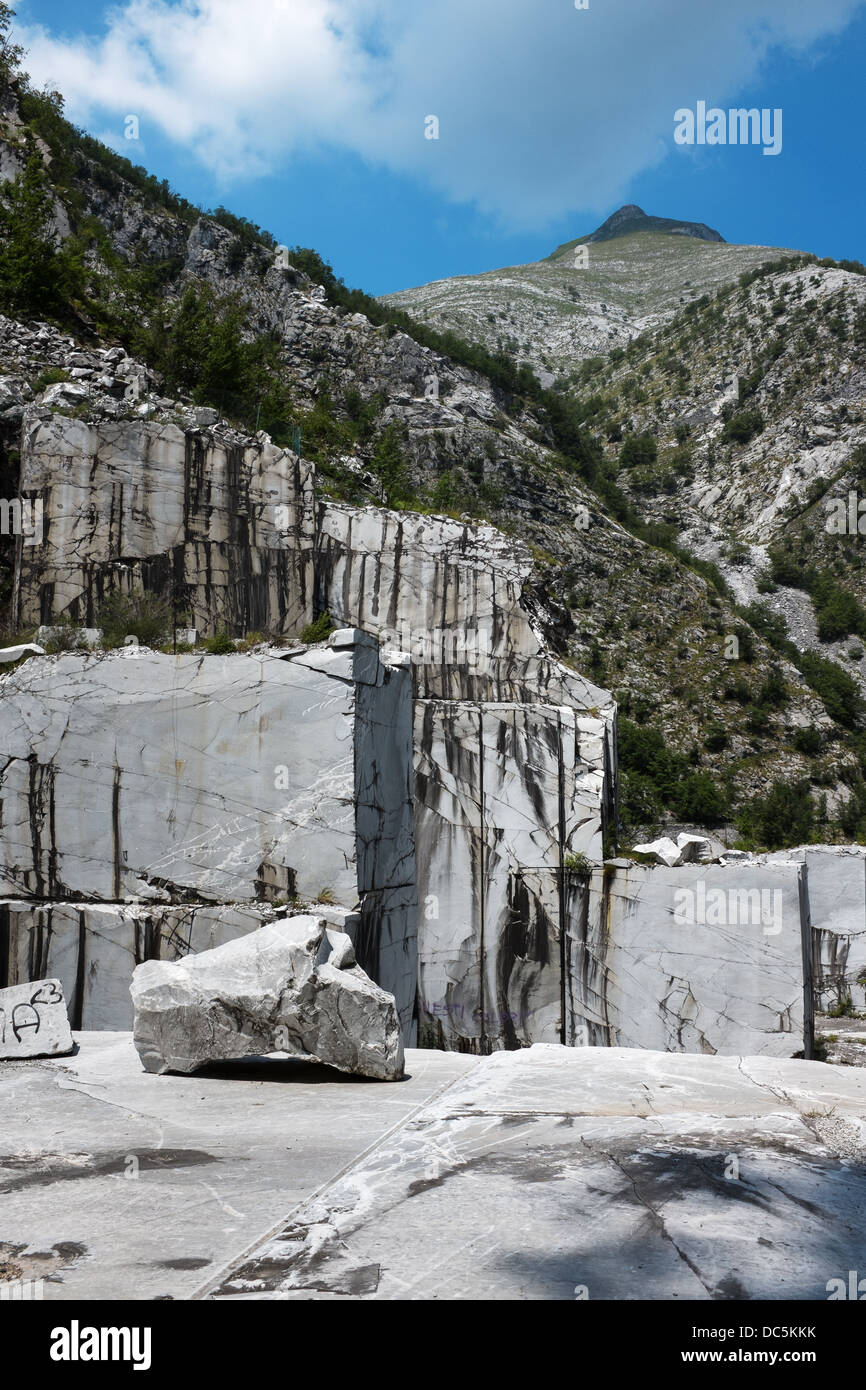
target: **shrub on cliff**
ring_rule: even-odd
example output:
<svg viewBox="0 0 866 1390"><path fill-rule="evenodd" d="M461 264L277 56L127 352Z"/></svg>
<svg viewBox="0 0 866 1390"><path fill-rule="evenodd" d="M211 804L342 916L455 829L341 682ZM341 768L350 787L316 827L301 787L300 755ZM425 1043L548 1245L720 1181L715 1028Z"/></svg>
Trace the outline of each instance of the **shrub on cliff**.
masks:
<svg viewBox="0 0 866 1390"><path fill-rule="evenodd" d="M793 783L776 781L767 795L753 798L744 808L739 817L738 825L747 843L754 847L769 850L778 850L809 842L815 826L815 809L807 779Z"/></svg>
<svg viewBox="0 0 866 1390"><path fill-rule="evenodd" d="M156 649L166 640L171 628L172 615L169 603L153 594L131 595L116 593L106 598L98 607L96 618L97 625L102 631L102 646L107 649L122 647L127 636L134 636L141 645Z"/></svg>

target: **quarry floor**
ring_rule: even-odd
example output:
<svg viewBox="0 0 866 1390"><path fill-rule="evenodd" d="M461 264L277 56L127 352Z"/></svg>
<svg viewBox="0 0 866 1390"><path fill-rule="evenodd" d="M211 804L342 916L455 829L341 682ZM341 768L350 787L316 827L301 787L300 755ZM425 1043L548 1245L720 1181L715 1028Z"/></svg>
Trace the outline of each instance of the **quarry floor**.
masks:
<svg viewBox="0 0 866 1390"><path fill-rule="evenodd" d="M43 1278L43 1299L384 1299L388 1300L753 1299L826 1300L828 1282L866 1269L866 1069L810 1062L545 1046L484 1058L410 1050L403 1083L375 1083L284 1058L223 1065L189 1078L143 1074L129 1034L84 1033L74 1057L5 1064L0 1069L0 1279Z"/></svg>

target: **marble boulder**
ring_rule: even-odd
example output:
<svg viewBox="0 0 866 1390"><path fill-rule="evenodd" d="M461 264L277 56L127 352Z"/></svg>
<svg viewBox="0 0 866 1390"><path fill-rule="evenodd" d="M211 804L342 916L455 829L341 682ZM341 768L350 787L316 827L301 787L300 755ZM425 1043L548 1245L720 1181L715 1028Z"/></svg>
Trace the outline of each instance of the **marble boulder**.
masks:
<svg viewBox="0 0 866 1390"><path fill-rule="evenodd" d="M403 1043L395 999L373 983L356 964L352 940L320 917L299 916L279 921L239 939L177 962L147 961L134 971L131 990L135 1010L134 1041L145 1071L191 1073L212 1062L280 1052L330 1065L339 1070L383 1080L401 1080L404 1068Z"/></svg>

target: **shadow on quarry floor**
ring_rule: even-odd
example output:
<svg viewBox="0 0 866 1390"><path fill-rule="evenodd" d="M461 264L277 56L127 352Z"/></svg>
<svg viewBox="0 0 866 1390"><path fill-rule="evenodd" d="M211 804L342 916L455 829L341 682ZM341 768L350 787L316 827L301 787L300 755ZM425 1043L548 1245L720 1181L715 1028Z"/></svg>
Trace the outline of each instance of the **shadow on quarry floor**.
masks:
<svg viewBox="0 0 866 1390"><path fill-rule="evenodd" d="M405 1085L371 1082L291 1058L247 1058L188 1076L144 1074L129 1034L78 1034L79 1054L0 1069L0 1112L4 1116L0 1253L8 1280L32 1278L45 1268L45 1299L316 1299L439 1300L826 1299L829 1285L866 1266L866 1070L817 1062L549 1046L484 1058L409 1049Z"/></svg>
<svg viewBox="0 0 866 1390"><path fill-rule="evenodd" d="M203 1079L261 1082L270 1084L325 1085L336 1083L377 1088L396 1084L368 1077L346 1074L332 1067L299 1059L276 1056L257 1056L209 1064L193 1074ZM407 1075L403 1080L411 1079Z"/></svg>
<svg viewBox="0 0 866 1390"><path fill-rule="evenodd" d="M866 1164L853 1156L866 1113L866 1076L848 1069L788 1060L666 1054L624 1049L538 1049L481 1059L448 1089L387 1136L290 1218L279 1231L201 1292L218 1299L537 1300L817 1300L866 1261Z"/></svg>

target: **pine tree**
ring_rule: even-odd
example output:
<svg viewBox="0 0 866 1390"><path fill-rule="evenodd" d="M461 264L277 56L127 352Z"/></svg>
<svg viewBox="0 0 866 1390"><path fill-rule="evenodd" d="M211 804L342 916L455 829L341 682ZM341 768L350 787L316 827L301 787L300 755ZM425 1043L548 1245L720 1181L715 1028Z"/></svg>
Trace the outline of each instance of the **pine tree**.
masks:
<svg viewBox="0 0 866 1390"><path fill-rule="evenodd" d="M411 500L412 487L409 472L401 445L398 428L390 423L382 433L373 456L372 467L384 485L386 505L393 508L405 505Z"/></svg>
<svg viewBox="0 0 866 1390"><path fill-rule="evenodd" d="M52 233L52 205L44 183L40 158L34 153L29 157L23 173L0 189L0 302L6 312L16 316L40 315L55 310L62 293L66 267L54 244Z"/></svg>

